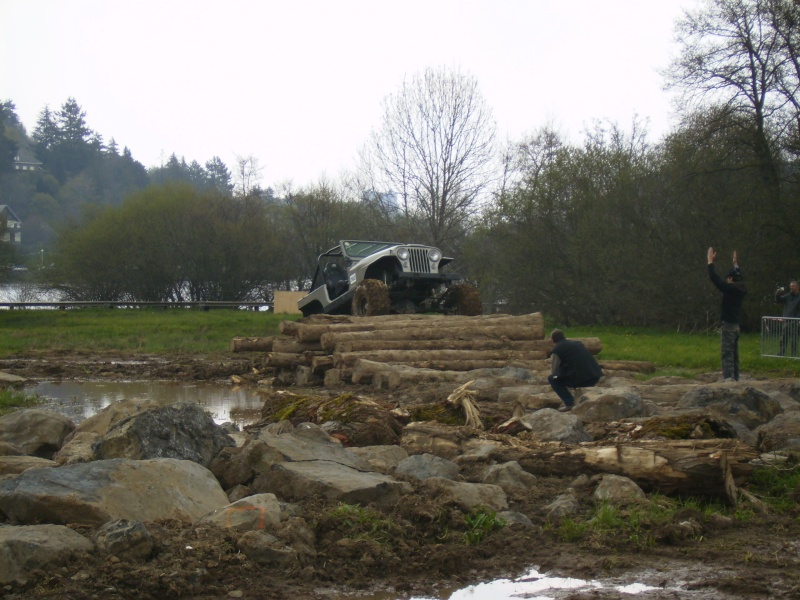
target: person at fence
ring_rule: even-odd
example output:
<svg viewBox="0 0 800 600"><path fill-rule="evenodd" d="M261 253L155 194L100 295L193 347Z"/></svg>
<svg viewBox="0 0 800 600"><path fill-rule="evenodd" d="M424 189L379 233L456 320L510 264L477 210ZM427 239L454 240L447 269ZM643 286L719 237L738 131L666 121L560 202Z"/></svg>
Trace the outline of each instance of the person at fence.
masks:
<svg viewBox="0 0 800 600"><path fill-rule="evenodd" d="M707 252L708 270L709 278L722 293L721 312L722 329L721 334L721 357L723 381L739 381L739 341L741 310L744 297L747 293L743 274L738 264L736 251L733 252L732 262L733 266L728 272L725 280L722 280L716 272L714 265L716 254L713 247L709 247Z"/></svg>
<svg viewBox="0 0 800 600"><path fill-rule="evenodd" d="M600 366L593 356L579 340L567 340L563 331L556 329L551 332L551 340L554 345L550 351L551 359L551 373L548 377L548 382L565 405L558 410L563 412L570 411L574 406L574 397L568 388L576 388L591 387L597 384L603 373Z"/></svg>
<svg viewBox="0 0 800 600"><path fill-rule="evenodd" d="M783 304L783 313L782 315L784 319L800 319L800 287L797 280L792 280L789 286L789 292L783 287L779 288L776 292L775 298L777 303ZM787 342L790 342L792 356L797 356L797 343L800 336L800 321L791 320L783 321L780 345L780 355L784 357L787 347Z"/></svg>

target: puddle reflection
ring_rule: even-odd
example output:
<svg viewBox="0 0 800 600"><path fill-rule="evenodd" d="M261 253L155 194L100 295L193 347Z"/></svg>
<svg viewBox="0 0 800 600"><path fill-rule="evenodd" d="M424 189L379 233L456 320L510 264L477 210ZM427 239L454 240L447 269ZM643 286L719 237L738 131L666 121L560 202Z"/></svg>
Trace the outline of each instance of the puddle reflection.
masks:
<svg viewBox="0 0 800 600"><path fill-rule="evenodd" d="M77 424L115 402L132 399L152 399L164 405L182 401L199 403L210 413L216 423L234 422L241 427L259 420L263 399L252 390L212 384L191 385L165 382L63 382L59 383L42 383L25 388L25 392L40 395L46 401L39 407L65 414Z"/></svg>

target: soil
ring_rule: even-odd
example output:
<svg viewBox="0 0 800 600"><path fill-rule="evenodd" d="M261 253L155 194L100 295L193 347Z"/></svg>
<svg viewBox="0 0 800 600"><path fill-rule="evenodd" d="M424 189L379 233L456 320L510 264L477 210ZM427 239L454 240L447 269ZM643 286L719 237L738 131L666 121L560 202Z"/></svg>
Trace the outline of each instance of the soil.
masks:
<svg viewBox="0 0 800 600"><path fill-rule="evenodd" d="M660 588L639 594L636 598L800 598L800 509L783 513L750 514L745 519L687 508L668 524L649 531L651 542L646 544L610 534L568 543L559 534L559 524L546 519L544 507L574 484L570 478L540 477L536 486L524 494L509 495L509 507L530 517L534 527L511 525L488 534L478 543L466 544L464 514L427 496L412 494L380 516L382 525L359 530L357 524L330 517L330 507L316 502L303 503L301 516L314 527L316 556L292 565L268 566L256 564L236 550L236 535L216 528L200 529L177 522L147 523L158 545L150 560L128 562L96 553L77 558L59 569L39 573L29 581L0 588L0 596L17 599L58 598L68 599L167 598L325 599L352 598L383 592L382 598L447 597L446 590L503 577L516 577L536 566L539 572L589 579L613 579L617 584L640 583ZM221 381L238 375L246 386L262 378L260 354L174 357L63 354L0 360L0 371L38 380L132 380ZM606 587L601 590L562 593L559 598L626 598L630 596ZM582 511L591 509L590 486L577 487ZM415 401L438 392L433 388L413 390ZM374 396L379 392L354 385L354 392ZM397 404L411 397L384 398ZM92 531L75 528L90 537Z"/></svg>

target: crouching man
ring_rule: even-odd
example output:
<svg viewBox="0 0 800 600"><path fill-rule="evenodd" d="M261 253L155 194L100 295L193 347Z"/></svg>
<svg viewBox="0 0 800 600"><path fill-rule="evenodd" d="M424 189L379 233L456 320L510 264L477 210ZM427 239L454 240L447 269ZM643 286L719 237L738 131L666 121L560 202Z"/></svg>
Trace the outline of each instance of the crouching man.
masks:
<svg viewBox="0 0 800 600"><path fill-rule="evenodd" d="M562 412L571 411L574 405L574 398L569 388L594 387L603 375L602 369L594 357L579 340L567 340L563 331L556 329L551 334L551 340L554 345L551 351L552 366L548 381L554 391L564 403L563 407L558 410Z"/></svg>

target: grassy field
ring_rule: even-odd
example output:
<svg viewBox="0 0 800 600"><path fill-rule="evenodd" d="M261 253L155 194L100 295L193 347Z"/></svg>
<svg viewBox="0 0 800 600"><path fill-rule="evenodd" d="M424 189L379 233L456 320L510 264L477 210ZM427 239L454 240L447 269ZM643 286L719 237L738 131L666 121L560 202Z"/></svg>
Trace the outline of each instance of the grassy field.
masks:
<svg viewBox="0 0 800 600"><path fill-rule="evenodd" d="M239 336L264 336L277 334L279 325L287 316L253 311L217 309L208 311L185 309L147 309L125 310L105 309L55 310L28 310L0 311L0 357L74 351L98 352L113 351L165 354L176 353L211 353L228 352L231 338ZM693 333L678 333L655 329L623 327L572 327L564 329L568 337L599 337L603 344L600 359L643 360L654 362L661 374L689 375L693 373L720 370L719 336L715 334ZM740 347L742 371L754 375L800 377L800 360L761 358L758 334L746 334L741 336ZM547 332L555 325L548 323Z"/></svg>

